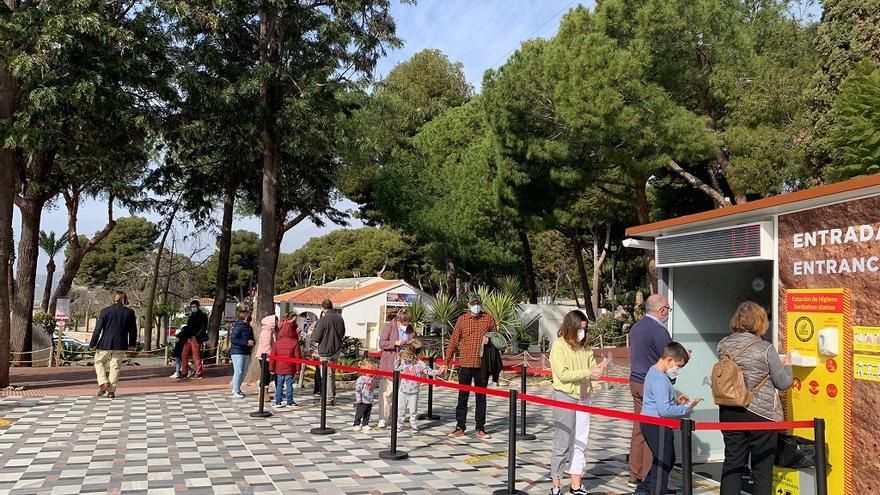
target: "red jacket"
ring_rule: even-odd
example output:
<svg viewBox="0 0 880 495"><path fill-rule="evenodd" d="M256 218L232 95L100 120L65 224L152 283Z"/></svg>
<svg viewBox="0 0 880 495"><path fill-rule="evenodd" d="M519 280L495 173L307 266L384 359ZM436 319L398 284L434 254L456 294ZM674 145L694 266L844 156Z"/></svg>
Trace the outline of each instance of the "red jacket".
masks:
<svg viewBox="0 0 880 495"><path fill-rule="evenodd" d="M271 354L283 357L301 359L302 355L297 328L295 322L285 321L280 324L278 336L273 346ZM274 360L270 360L270 372L280 375L294 375L298 373L300 369L300 364Z"/></svg>

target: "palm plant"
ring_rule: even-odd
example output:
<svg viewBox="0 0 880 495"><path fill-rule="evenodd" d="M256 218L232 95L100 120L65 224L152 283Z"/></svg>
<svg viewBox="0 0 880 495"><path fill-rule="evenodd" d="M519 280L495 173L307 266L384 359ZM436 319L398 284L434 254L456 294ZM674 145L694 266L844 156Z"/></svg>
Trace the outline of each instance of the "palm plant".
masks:
<svg viewBox="0 0 880 495"><path fill-rule="evenodd" d="M455 298L441 292L436 297L430 310L429 315L432 322L432 329L436 329L440 332L441 340L441 348L445 350L445 339L449 330L453 324L452 322L464 311L461 302Z"/></svg>
<svg viewBox="0 0 880 495"><path fill-rule="evenodd" d="M498 291L494 291L485 286L479 286L476 291L482 300L482 306L484 310L492 316L495 321L497 330L506 334L509 340L518 335L521 324L518 317L519 301L513 295Z"/></svg>
<svg viewBox="0 0 880 495"><path fill-rule="evenodd" d="M417 331L423 330L428 320L428 307L418 298L412 302L408 308L413 324Z"/></svg>
<svg viewBox="0 0 880 495"><path fill-rule="evenodd" d="M39 236L39 246L47 255L49 260L46 266L47 276L41 307L42 312L48 311L52 288L54 274L56 267L54 260L55 256L61 251L68 242L69 236L66 232L56 238L54 231L47 233L41 230Z"/></svg>
<svg viewBox="0 0 880 495"><path fill-rule="evenodd" d="M510 295L517 301L521 301L523 296L523 288L521 282L517 277L508 275L497 279L497 290L502 293Z"/></svg>

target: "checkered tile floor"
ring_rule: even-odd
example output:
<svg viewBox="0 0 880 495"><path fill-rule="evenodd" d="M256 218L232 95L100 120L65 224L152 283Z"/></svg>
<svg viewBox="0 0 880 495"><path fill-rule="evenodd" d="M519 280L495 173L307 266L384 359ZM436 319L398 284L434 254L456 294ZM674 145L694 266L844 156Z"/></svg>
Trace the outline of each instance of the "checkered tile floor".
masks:
<svg viewBox="0 0 880 495"><path fill-rule="evenodd" d="M242 400L231 399L227 393L209 392L142 395L121 395L113 400L88 397L0 397L0 417L13 423L0 429L0 493L24 494L129 493L185 493L194 494L271 493L323 494L488 493L505 487L507 460L507 401L489 396L488 430L494 435L489 439L447 438L453 424L454 392L442 388L435 395L435 414L443 414L444 420L422 422L422 433L401 433L398 449L409 453L409 458L401 461L381 461L377 454L389 446L389 429L363 433L349 431L354 414L346 392L340 391L340 405L328 409L328 424L338 432L327 436L313 436L308 431L319 423L319 411L306 390L295 390L300 407L280 412L265 420L248 417L256 408L254 393ZM620 494L632 492L626 486L626 458L630 425L593 416L585 484L591 492ZM538 435L537 440L517 443L517 488L532 493L547 493L549 461L553 435L551 411L530 404L529 417L530 432ZM593 398L596 406L630 409L628 390L620 387L600 392ZM419 407L425 409L427 393L423 389Z"/></svg>

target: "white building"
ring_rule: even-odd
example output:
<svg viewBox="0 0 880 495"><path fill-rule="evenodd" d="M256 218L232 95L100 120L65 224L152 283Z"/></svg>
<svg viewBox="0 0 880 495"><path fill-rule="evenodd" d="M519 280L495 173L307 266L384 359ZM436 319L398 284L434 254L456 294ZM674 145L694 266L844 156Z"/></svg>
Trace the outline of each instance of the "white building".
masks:
<svg viewBox="0 0 880 495"><path fill-rule="evenodd" d="M310 287L276 295L274 299L276 315L280 316L289 312L295 312L299 317L299 324L301 328L308 322L316 321L320 313L322 300L329 299L333 304L334 310L340 311L346 324L346 335L363 340L366 348L377 348L379 336L383 325L398 308L408 305L417 298L430 307L432 300L431 296L403 280L387 280L376 277L340 279L323 285Z"/></svg>

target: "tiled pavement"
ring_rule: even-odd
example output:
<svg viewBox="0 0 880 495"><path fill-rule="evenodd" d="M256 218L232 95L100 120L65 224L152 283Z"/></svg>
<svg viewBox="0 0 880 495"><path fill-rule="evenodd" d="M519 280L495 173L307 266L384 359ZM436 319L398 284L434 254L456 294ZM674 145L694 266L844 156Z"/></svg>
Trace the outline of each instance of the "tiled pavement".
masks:
<svg viewBox="0 0 880 495"><path fill-rule="evenodd" d="M0 426L0 493L30 494L41 493L284 493L321 494L488 493L506 486L507 401L490 396L488 428L493 438L481 441L471 436L450 440L455 394L443 388L435 394L435 411L448 419L422 423L422 434L401 433L399 448L411 455L404 461L380 461L378 452L389 447L389 429L360 434L348 431L354 412L348 403L328 409L328 424L339 431L331 436L313 436L308 431L319 423L319 410L303 390L296 390L301 407L284 411L266 419L249 418L256 405L253 393L245 400L234 400L224 392L206 392L122 395L113 400L90 397L0 397L0 417L13 422L11 426ZM629 424L593 416L585 484L595 493L627 494L625 455L628 449ZM530 432L537 434L538 440L518 443L517 488L532 493L547 493L549 461L552 439L552 412L531 404L529 412ZM599 392L594 399L595 406L629 409L628 390L621 387ZM425 408L426 394L423 389L420 407ZM698 489L696 493L714 493Z"/></svg>

